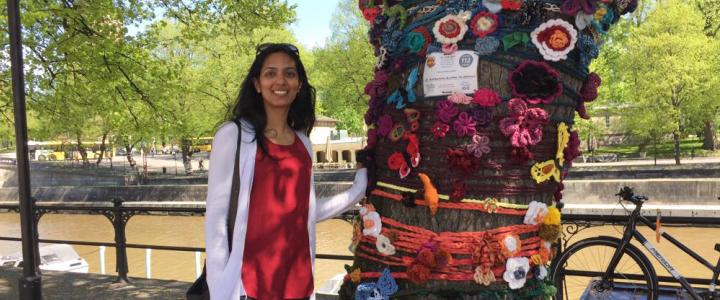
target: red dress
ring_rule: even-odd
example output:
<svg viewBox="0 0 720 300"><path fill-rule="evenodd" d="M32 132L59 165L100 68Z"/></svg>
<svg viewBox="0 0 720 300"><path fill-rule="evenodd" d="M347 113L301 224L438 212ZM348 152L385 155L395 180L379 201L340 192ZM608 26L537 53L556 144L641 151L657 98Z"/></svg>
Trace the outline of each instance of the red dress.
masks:
<svg viewBox="0 0 720 300"><path fill-rule="evenodd" d="M242 279L246 293L250 297L263 300L284 299L297 299L309 297L314 289L311 264L308 225L310 182L312 161L299 137L296 136L292 145L277 145L266 139L267 150L271 157L267 157L258 146L251 194L242 270Z"/></svg>

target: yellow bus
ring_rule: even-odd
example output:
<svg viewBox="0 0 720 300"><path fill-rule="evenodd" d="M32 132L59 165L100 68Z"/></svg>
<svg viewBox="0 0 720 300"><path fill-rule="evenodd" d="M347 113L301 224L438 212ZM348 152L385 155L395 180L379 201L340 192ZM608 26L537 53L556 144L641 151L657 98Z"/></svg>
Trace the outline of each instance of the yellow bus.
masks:
<svg viewBox="0 0 720 300"><path fill-rule="evenodd" d="M30 158L39 161L60 161L68 159L78 160L82 158L81 152L77 151L76 143L72 142L54 141L28 141L28 149L30 152ZM100 154L100 148L101 142L82 142L88 159L96 159ZM113 157L112 144L105 143L104 159L105 158Z"/></svg>
<svg viewBox="0 0 720 300"><path fill-rule="evenodd" d="M193 152L211 152L212 148L212 145L213 137L201 137L199 138L195 138L191 141L193 141L193 147L192 145Z"/></svg>

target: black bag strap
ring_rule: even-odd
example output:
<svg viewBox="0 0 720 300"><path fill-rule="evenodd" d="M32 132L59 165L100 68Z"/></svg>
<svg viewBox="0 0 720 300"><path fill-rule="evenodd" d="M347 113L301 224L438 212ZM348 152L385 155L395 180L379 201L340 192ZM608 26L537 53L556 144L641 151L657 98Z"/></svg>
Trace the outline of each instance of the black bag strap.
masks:
<svg viewBox="0 0 720 300"><path fill-rule="evenodd" d="M239 174L239 161L240 151L242 140L242 128L241 124L239 120L234 120L234 121L238 128L237 144L234 163L234 167L230 197L230 202L227 221L228 254L232 251L233 233L237 212L238 205L240 177Z"/></svg>

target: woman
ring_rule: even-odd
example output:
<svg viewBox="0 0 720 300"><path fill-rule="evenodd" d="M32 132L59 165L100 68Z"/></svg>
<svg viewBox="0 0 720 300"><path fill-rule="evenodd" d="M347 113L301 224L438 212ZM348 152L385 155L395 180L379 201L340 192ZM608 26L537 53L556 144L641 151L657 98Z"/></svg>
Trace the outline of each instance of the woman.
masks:
<svg viewBox="0 0 720 300"><path fill-rule="evenodd" d="M207 258L207 281L212 300L236 299L314 299L313 286L313 264L315 253L315 223L332 217L348 209L364 196L367 183L366 171L363 167L356 172L354 184L349 190L329 198L315 199L311 144L307 136L311 130L315 120L315 90L310 84L296 47L288 44L263 44L257 48L256 57L242 85L237 102L231 114L233 119L242 121L242 142L239 160L240 188L237 215L233 233L232 252L228 254L226 223L237 142L238 128L233 122L224 123L215 135L210 162L205 229Z"/></svg>

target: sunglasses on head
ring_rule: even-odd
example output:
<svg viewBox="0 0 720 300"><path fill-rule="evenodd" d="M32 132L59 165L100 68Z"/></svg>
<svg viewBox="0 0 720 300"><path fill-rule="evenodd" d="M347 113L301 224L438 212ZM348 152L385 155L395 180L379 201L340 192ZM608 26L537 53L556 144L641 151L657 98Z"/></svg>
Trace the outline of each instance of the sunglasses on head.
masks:
<svg viewBox="0 0 720 300"><path fill-rule="evenodd" d="M297 47L291 44L285 43L263 43L265 44L261 44L256 47L256 55L259 55L269 50L280 50L280 49L289 51L294 54L299 56L299 51Z"/></svg>

